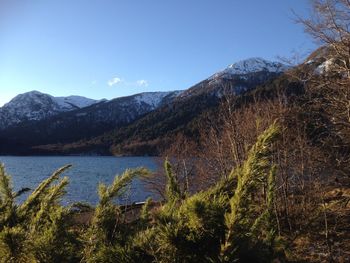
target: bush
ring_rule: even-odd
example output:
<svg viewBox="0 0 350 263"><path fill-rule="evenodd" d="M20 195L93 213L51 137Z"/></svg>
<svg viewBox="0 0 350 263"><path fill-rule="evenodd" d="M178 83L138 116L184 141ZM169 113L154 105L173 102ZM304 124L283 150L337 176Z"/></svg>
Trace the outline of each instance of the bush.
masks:
<svg viewBox="0 0 350 263"><path fill-rule="evenodd" d="M99 188L99 203L93 210L91 223L87 226L78 225L71 220L73 211L59 204L68 183L67 177L60 179L60 175L71 166L66 166L58 170L50 177L42 182L29 196L23 204L18 205L14 200L26 190L17 193L13 192L9 176L5 172L3 166L0 167L0 256L1 262L168 262L248 262L269 262L277 256L275 248L277 243L274 218L275 167L272 163L272 144L279 132L275 123L261 135L250 151L246 161L214 186L204 191L199 191L191 196L186 192L182 192L169 161L164 162L167 177L166 194L166 202L151 210L151 203L149 199L141 210L139 218L134 221L127 220L123 209L113 201L123 193L125 188L136 176L146 176L149 172L143 168L127 170L120 176L116 176L114 182L109 186L101 184ZM266 186L268 193L264 204L258 203L258 199L253 197Z"/></svg>

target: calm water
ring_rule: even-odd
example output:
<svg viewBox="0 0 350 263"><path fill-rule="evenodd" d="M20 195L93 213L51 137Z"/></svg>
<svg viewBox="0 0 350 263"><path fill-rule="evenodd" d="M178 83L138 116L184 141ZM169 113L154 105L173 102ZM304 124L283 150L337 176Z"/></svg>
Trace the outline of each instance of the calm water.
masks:
<svg viewBox="0 0 350 263"><path fill-rule="evenodd" d="M69 164L73 164L72 168L65 172L62 176L68 176L70 181L66 195L63 199L63 204L69 204L73 202L80 201L88 202L95 205L98 200L97 189L99 181L107 184L111 184L116 174L121 174L126 168L134 168L142 166L154 171L157 167L156 163L152 157L16 157L0 156L0 162L5 164L5 168L8 174L12 176L13 185L15 190L25 187L33 189L43 180L50 176L54 171L63 166ZM128 193L121 201L126 202L143 201L152 194L146 192L142 184L139 180L134 180ZM27 196L25 195L18 200L21 201Z"/></svg>

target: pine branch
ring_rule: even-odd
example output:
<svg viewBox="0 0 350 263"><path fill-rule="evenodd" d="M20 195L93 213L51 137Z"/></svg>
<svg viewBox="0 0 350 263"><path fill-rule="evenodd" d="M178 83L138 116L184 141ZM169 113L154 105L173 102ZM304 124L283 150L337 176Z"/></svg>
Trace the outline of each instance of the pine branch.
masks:
<svg viewBox="0 0 350 263"><path fill-rule="evenodd" d="M0 204L3 203L8 203L8 202L12 203L14 197L12 188L11 183L10 176L7 175L3 164L0 164Z"/></svg>
<svg viewBox="0 0 350 263"><path fill-rule="evenodd" d="M67 165L63 167L54 172L50 177L42 182L33 192L22 205L18 208L18 212L21 216L25 216L30 211L38 211L40 208L40 204L43 199L47 196L49 187L54 181L58 180L60 175L71 167L73 165Z"/></svg>
<svg viewBox="0 0 350 263"><path fill-rule="evenodd" d="M164 165L165 172L167 180L166 187L166 198L169 203L172 203L181 198L181 191L176 177L174 173L173 172L172 167L168 159L166 159Z"/></svg>
<svg viewBox="0 0 350 263"><path fill-rule="evenodd" d="M242 233L242 229L250 230L249 225L247 226L249 216L249 211L251 199L250 195L258 186L262 182L267 170L271 164L271 154L272 152L271 145L279 134L279 129L276 123L275 123L258 137L258 139L256 143L249 152L247 160L244 163L240 171L237 175L237 185L233 196L230 200L231 212L226 214L226 225L228 230L226 234L225 241L221 249L221 258L222 262L227 262L231 261L237 248L237 244L235 244L235 240L241 235L245 235L247 233ZM235 230L239 228L239 233Z"/></svg>

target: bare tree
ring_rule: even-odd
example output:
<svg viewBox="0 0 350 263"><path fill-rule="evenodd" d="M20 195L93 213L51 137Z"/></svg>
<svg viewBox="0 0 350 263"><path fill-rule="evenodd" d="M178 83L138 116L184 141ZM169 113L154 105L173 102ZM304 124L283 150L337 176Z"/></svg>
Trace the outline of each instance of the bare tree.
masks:
<svg viewBox="0 0 350 263"><path fill-rule="evenodd" d="M326 131L329 133L323 133L320 138L323 144L330 149L336 162L334 164L341 168L347 167L350 162L350 0L312 0L312 15L308 18L297 17L297 22L301 23L304 27L306 32L310 34L317 42L323 45L323 48L318 51L319 64L317 70L307 71L303 68L299 75L303 79L307 80L305 86L311 100L307 101L307 109L313 112L318 112L318 119L315 118L315 123L320 131ZM347 168L345 173L349 172Z"/></svg>
<svg viewBox="0 0 350 263"><path fill-rule="evenodd" d="M298 17L297 21L303 25L307 33L308 33L317 41L321 44L326 45L331 49L330 53L325 55L337 62L329 66L338 73L342 73L348 78L350 78L350 5L350 0L312 0L312 8L313 12L310 18L305 19Z"/></svg>

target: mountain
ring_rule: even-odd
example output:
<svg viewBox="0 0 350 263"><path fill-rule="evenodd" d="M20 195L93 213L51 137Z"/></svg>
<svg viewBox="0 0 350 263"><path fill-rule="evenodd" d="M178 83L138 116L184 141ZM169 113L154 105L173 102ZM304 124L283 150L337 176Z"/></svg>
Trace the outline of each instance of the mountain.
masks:
<svg viewBox="0 0 350 263"><path fill-rule="evenodd" d="M279 76L282 73L289 69L289 67L279 62L273 62L260 58L250 58L250 59L239 61L236 63L230 65L223 70L216 73L182 93L180 97L184 98L197 95L203 93L214 95L220 97L225 94L230 94L239 95L250 90L272 78Z"/></svg>
<svg viewBox="0 0 350 263"><path fill-rule="evenodd" d="M39 120L26 120L9 127L0 131L0 153L6 154L11 149L11 154L15 154L21 151L21 154L26 154L33 146L54 143L64 144L83 139L88 139L97 136L113 129L122 127L132 122L157 108L169 103L181 92L175 91L173 92L150 92L142 93L130 96L117 98L109 101L101 101L84 108L76 109L55 114ZM9 145L15 145L14 147L9 147Z"/></svg>
<svg viewBox="0 0 350 263"><path fill-rule="evenodd" d="M157 92L143 93L107 101L97 102L87 107L62 112L40 119L28 119L13 126L0 131L0 154L61 154L100 154L131 155L158 154L164 149L171 138L179 132L183 132L195 137L201 116L209 112L215 112L224 94L230 94L238 97L253 91L258 87L274 81L286 71L288 67L278 62L272 62L259 58L250 58L233 64L184 91L168 92Z"/></svg>
<svg viewBox="0 0 350 263"><path fill-rule="evenodd" d="M230 65L225 69L215 74L210 78L217 78L217 77L225 75L226 77L230 77L234 75L242 75L254 73L263 71L268 72L280 73L286 71L289 67L279 62L274 62L263 59L264 58L254 57L256 58L245 59L247 60L242 60Z"/></svg>
<svg viewBox="0 0 350 263"><path fill-rule="evenodd" d="M60 97L56 97L36 91L31 91L17 96L8 103L0 108L0 129L4 129L17 124L28 121L37 121L56 115L60 113L82 108L89 106L98 102L99 101L79 96Z"/></svg>
<svg viewBox="0 0 350 263"><path fill-rule="evenodd" d="M157 155L164 151L178 133L182 133L194 139L199 136L199 128L205 123L208 116L216 118L218 106L222 101L223 95L233 96L237 98L248 99L256 92L272 87L281 79L283 79L284 73L291 68L278 62L272 62L258 58L253 58L238 62L217 73L193 86L183 92L175 99L173 103L160 108L148 114L144 117L126 126L82 144L85 149L104 146L111 153L115 155L131 155L146 154ZM77 143L72 146L72 151L76 151Z"/></svg>
<svg viewBox="0 0 350 263"><path fill-rule="evenodd" d="M223 94L228 93L238 96L246 94L260 86L270 83L281 76L288 67L277 62L271 62L260 59L251 59L236 63L191 87L177 95L172 102L159 107L138 119L122 127L118 127L94 138L63 145L57 144L42 145L35 147L47 153L74 154L93 153L123 155L156 155L163 151L177 133L181 132L193 137L197 136L198 125L202 122L201 118L207 114L214 114L222 98Z"/></svg>

